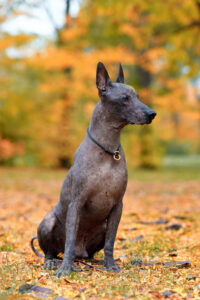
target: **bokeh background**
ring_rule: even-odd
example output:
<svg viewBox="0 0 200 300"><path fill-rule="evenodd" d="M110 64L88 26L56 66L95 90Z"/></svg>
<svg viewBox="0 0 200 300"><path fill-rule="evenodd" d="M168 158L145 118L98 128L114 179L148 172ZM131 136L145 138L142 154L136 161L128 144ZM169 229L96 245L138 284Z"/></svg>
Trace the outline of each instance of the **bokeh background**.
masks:
<svg viewBox="0 0 200 300"><path fill-rule="evenodd" d="M96 65L100 60L105 64L113 81L117 73L119 61L123 65L127 84L133 85L138 92L142 101L156 110L157 116L151 126L128 126L123 130L122 141L130 170L137 167L150 169L176 167L199 168L200 164L200 17L200 0L170 0L166 1L136 0L81 0L1 0L0 6L0 165L12 166L69 167L73 162L73 155L84 136L98 97L95 83Z"/></svg>
<svg viewBox="0 0 200 300"><path fill-rule="evenodd" d="M7 299L134 299L200 299L200 151L200 0L0 0L0 299ZM83 272L73 272L68 278L56 279L53 271L44 270L43 259L36 257L30 248L30 238L34 236L41 221L57 202L66 170L72 165L74 153L84 137L94 108L98 100L96 85L96 65L100 60L105 64L112 79L115 80L119 62L123 65L126 83L134 86L143 102L152 107L158 114L150 126L128 126L123 129L121 142L125 152L129 171L129 179L124 201L123 213L116 238L114 256L123 271L118 274L111 274L97 268L93 270L83 267ZM99 251L94 258L103 259L103 251Z"/></svg>

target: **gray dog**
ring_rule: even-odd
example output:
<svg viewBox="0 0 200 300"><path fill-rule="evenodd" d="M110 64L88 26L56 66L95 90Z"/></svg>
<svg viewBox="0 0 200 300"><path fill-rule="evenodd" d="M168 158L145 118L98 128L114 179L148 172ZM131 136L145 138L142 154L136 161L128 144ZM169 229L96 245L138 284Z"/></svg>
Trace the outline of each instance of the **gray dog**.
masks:
<svg viewBox="0 0 200 300"><path fill-rule="evenodd" d="M60 201L45 217L38 228L38 238L39 244L45 255L45 267L54 269L55 259L59 253L64 252L64 258L61 265L55 275L59 277L68 275L74 268L74 258L92 258L94 253L104 248L104 264L108 271L112 271L116 272L121 269L115 264L113 254L114 243L122 211L122 201L127 185L127 171L125 158L123 150L120 144L120 133L122 128L129 124L149 124L157 114L146 105L139 101L138 95L134 89L124 83L124 76L121 64L115 83L112 82L103 63L99 62L97 66L96 81L100 99L96 106L85 138L76 152L73 165L69 171L64 181L60 196ZM31 242L33 250L37 255L38 253L33 246L34 237Z"/></svg>

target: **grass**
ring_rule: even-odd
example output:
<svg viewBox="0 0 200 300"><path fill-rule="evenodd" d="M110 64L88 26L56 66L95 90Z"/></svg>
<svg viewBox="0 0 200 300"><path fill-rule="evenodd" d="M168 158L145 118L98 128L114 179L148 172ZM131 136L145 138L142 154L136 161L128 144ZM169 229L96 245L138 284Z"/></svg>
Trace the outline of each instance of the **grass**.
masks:
<svg viewBox="0 0 200 300"><path fill-rule="evenodd" d="M154 170L148 169L139 169L137 168L133 169L129 169L129 180L133 180L143 182L160 182L181 181L185 181L200 180L200 167L197 162L196 167L194 164L190 165L186 162L181 168L180 164L176 165L173 158L167 158L168 162L163 164L160 168ZM48 169L26 168L17 168L5 167L0 169L0 177L4 179L0 181L0 186L9 188L16 184L17 189L23 188L23 189L28 187L28 183L24 182L24 178L31 180L40 180L41 182L50 181L50 180L55 181L64 180L68 170L60 169Z"/></svg>
<svg viewBox="0 0 200 300"><path fill-rule="evenodd" d="M141 181L148 182L146 181L155 182L160 182L181 181L185 181L200 180L200 167L199 169L195 167L160 167L159 169L151 170L149 170L133 169L129 171L129 179L132 180Z"/></svg>
<svg viewBox="0 0 200 300"><path fill-rule="evenodd" d="M195 154L197 155L192 154L194 155L174 155L166 156L162 164L165 167L175 167L181 168L185 167L186 168L199 169L200 167L200 155Z"/></svg>
<svg viewBox="0 0 200 300"><path fill-rule="evenodd" d="M168 165L157 170L129 170L129 183L124 202L124 209L115 244L115 257L122 270L119 274L108 273L104 270L92 269L87 270L83 266L83 273L71 273L69 277L59 279L54 276L54 271L48 271L43 269L43 260L35 256L31 251L29 242L32 236L36 234L37 227L44 216L57 202L62 182L66 174L66 170L0 168L0 253L0 298L29 299L39 299L39 294L30 291L22 295L18 292L21 285L30 284L51 289L51 294L39 293L50 299L54 299L58 296L71 299L164 299L163 293L167 291L172 294L169 299L200 299L200 277L199 273L200 263L200 218L199 208L200 186L199 182L200 176L198 168L194 167L173 167ZM184 261L191 260L191 266L180 268L176 266L168 267L156 264L155 262ZM167 224L147 225L143 223L160 219L166 219ZM165 230L166 225L180 223L182 227L178 230ZM96 254L97 259L103 259L103 250ZM144 266L134 261L150 262L152 264ZM143 236L140 241L135 240L138 236Z"/></svg>

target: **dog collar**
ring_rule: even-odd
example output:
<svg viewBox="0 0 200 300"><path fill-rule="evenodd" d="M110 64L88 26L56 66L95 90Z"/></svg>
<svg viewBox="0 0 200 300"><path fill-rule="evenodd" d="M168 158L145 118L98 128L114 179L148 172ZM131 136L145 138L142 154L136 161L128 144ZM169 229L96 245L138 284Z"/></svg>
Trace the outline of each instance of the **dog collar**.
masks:
<svg viewBox="0 0 200 300"><path fill-rule="evenodd" d="M106 152L112 155L115 161L116 160L120 160L121 158L120 152L121 146L120 144L115 152L114 150L114 152L106 148L97 141L92 137L89 131L89 128L87 128L87 133L90 139L98 146Z"/></svg>

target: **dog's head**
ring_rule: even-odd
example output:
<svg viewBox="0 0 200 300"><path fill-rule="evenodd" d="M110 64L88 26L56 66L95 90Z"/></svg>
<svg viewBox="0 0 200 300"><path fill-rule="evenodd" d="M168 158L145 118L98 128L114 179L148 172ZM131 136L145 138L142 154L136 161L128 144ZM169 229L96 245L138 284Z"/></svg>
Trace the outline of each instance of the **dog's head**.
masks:
<svg viewBox="0 0 200 300"><path fill-rule="evenodd" d="M102 103L105 105L105 109L110 113L113 118L118 120L122 125L133 124L150 124L156 115L156 113L151 108L144 104L140 101L137 92L131 86L124 84L124 75L123 70L121 64L119 66L119 71L115 82L112 82L105 67L103 63L99 62L97 66L96 83Z"/></svg>

